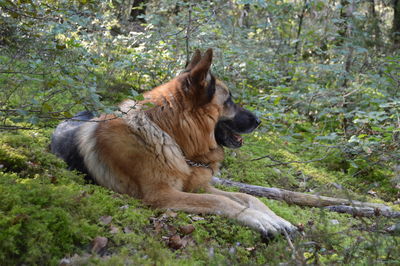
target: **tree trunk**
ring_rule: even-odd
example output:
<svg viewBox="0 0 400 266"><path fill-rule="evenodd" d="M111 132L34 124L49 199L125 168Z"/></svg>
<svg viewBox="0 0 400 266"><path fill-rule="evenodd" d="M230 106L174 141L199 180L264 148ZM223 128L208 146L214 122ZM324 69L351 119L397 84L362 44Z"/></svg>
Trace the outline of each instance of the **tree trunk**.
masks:
<svg viewBox="0 0 400 266"><path fill-rule="evenodd" d="M381 34L379 24L380 21L378 16L377 15L375 7L375 0L371 0L370 3L370 10L369 12L371 17L372 29L372 34L374 38L374 44L373 44L378 51L380 49L381 39Z"/></svg>
<svg viewBox="0 0 400 266"><path fill-rule="evenodd" d="M130 20L142 20L137 16L144 14L145 14L145 9L143 9L137 8L146 3L146 0L123 0L120 5L120 15L119 13L120 20L122 24L126 24Z"/></svg>
<svg viewBox="0 0 400 266"><path fill-rule="evenodd" d="M250 4L245 4L242 10L240 10L239 24L240 28L241 27L245 26L244 27L248 28L250 27L249 18L250 8Z"/></svg>
<svg viewBox="0 0 400 266"><path fill-rule="evenodd" d="M297 32L295 48L295 57L297 57L299 53L299 49L300 39L303 23L304 16L308 6L308 2L309 1L305 0L304 3L302 10L299 16L299 20Z"/></svg>
<svg viewBox="0 0 400 266"><path fill-rule="evenodd" d="M394 12L392 28L392 35L393 43L395 48L400 48L400 0L393 0L393 6Z"/></svg>
<svg viewBox="0 0 400 266"><path fill-rule="evenodd" d="M125 24L129 21L131 13L135 0L123 0L120 6L120 19L123 24Z"/></svg>
<svg viewBox="0 0 400 266"><path fill-rule="evenodd" d="M338 33L340 37L337 42L337 45L339 45L343 44L344 40L347 36L348 23L347 12L349 1L347 0L340 0L340 6L341 4L340 13L340 21L338 24Z"/></svg>

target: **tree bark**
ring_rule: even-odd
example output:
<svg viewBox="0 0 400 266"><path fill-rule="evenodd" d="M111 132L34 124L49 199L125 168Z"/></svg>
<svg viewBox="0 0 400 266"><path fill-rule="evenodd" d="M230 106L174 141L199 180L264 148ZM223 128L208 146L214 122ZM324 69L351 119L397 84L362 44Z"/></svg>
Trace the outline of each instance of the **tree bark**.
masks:
<svg viewBox="0 0 400 266"><path fill-rule="evenodd" d="M125 0L123 1L122 1L120 9L120 18L122 23L127 23L130 18L131 13L135 0Z"/></svg>
<svg viewBox="0 0 400 266"><path fill-rule="evenodd" d="M299 53L299 49L300 39L303 23L304 16L308 6L308 2L309 1L305 0L304 3L302 10L299 16L299 21L298 25L297 34L296 41L297 39L295 46L295 56L297 57Z"/></svg>
<svg viewBox="0 0 400 266"><path fill-rule="evenodd" d="M139 9L137 8L141 5L146 3L146 0L123 0L120 4L120 11L119 15L121 23L126 24L127 24L129 20L133 20L137 21L138 20L143 20L137 17L140 15L146 14L144 9Z"/></svg>
<svg viewBox="0 0 400 266"><path fill-rule="evenodd" d="M400 0L393 0L393 4L394 14L393 18L392 29L393 43L395 48L399 48L400 46Z"/></svg>
<svg viewBox="0 0 400 266"><path fill-rule="evenodd" d="M334 211L335 212L352 214L353 216L368 217L380 216L380 215L391 218L400 218L400 212L398 212L392 211L387 208L383 209L382 208L360 207L356 207L341 205L338 205L334 206L330 206L324 207L330 211Z"/></svg>
<svg viewBox="0 0 400 266"><path fill-rule="evenodd" d="M277 200L284 201L289 204L293 204L301 206L316 207L326 207L328 210L343 213L349 213L358 216L363 216L367 217L380 215L393 218L400 217L400 212L391 211L391 208L383 204L357 201L346 199L335 198L309 194L297 192L276 188L270 188L259 186L246 184L225 179L214 177L213 176L212 183L217 184L239 188L240 191L251 195Z"/></svg>
<svg viewBox="0 0 400 266"><path fill-rule="evenodd" d="M381 49L380 48L381 42L381 33L379 25L380 19L379 21L379 17L377 14L375 6L375 0L370 0L370 11L369 11L371 15L372 30L374 38L374 45L377 50Z"/></svg>
<svg viewBox="0 0 400 266"><path fill-rule="evenodd" d="M340 18L341 20L339 24L338 22L338 33L340 37L337 42L337 45L339 45L343 44L344 40L347 36L348 23L347 12L349 1L347 0L340 0L340 6L341 4L340 13Z"/></svg>
<svg viewBox="0 0 400 266"><path fill-rule="evenodd" d="M250 4L245 4L242 10L240 10L240 16L238 21L239 23L239 27L244 27L248 28L250 27L249 18L250 8Z"/></svg>

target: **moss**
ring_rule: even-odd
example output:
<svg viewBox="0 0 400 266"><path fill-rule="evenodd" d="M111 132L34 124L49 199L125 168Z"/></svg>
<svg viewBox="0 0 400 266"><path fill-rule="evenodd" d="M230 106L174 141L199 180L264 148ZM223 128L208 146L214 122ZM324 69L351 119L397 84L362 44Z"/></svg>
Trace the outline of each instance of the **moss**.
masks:
<svg viewBox="0 0 400 266"><path fill-rule="evenodd" d="M380 233L393 223L388 219L356 219L351 216L329 212L322 209L293 206L277 201L262 199L277 214L304 229L293 241L295 250L291 249L283 236L267 242L256 232L233 221L214 215L195 215L179 212L176 217L166 216L164 211L149 209L138 201L125 195L120 195L101 187L84 183L82 176L77 173L65 170L65 164L47 151L49 131L24 132L0 135L0 157L4 166L0 173L0 260L10 264L58 264L62 258L70 258L75 264L111 265L135 264L146 265L199 265L304 263L343 264L399 263L398 245L399 237ZM247 136L247 144L240 150L227 150L227 156L222 173L223 177L259 185L281 187L301 191L322 187L322 191L332 193L330 181L350 188L347 174L336 175L320 164L297 165L264 167L274 162L268 159L250 161L255 158L268 155L277 160L307 160L307 154L297 155L291 147L272 134ZM177 250L168 247L168 238L175 234L185 237L177 228L191 223L196 229L188 238L190 243L185 247ZM98 254L91 254L91 242L97 236L104 236L109 240L105 251ZM111 216L112 220L107 225L101 222L101 216ZM163 227L159 231L153 221L162 221ZM362 195L349 191L354 197L363 198ZM233 187L223 189L234 191Z"/></svg>
<svg viewBox="0 0 400 266"><path fill-rule="evenodd" d="M15 262L23 261L27 263L44 263L58 257L62 256L67 252L72 252L77 246L81 246L87 243L100 230L95 225L91 225L86 222L87 218L83 215L76 215L71 211L75 208L78 208L79 203L74 200L77 194L73 187L55 187L50 184L42 184L36 180L29 180L29 182L23 182L13 174L8 174L0 173L1 184L0 201L2 202L1 211L0 240L1 245L0 252L0 260L4 261Z"/></svg>
<svg viewBox="0 0 400 266"><path fill-rule="evenodd" d="M371 172L372 177L368 178L356 177L349 173L329 170L329 168L324 162L330 160L330 156L338 153L333 153L329 156L326 156L326 148L322 148L314 147L310 152L309 148L299 148L300 144L296 142L290 143L283 140L277 135L273 133L260 134L256 133L245 138L246 144L239 150L235 150L226 152L227 157L224 163L225 168L221 172L223 177L230 178L242 182L265 186L276 186L282 188L304 192L312 191L321 193L327 196L351 198L358 200L375 200L371 198L366 199L367 191L372 190L378 193L380 198L387 200L395 200L397 196L397 192L391 180L394 173L387 170L377 169ZM282 164L282 162L305 162L319 158L326 158L324 160L307 163L298 163Z"/></svg>
<svg viewBox="0 0 400 266"><path fill-rule="evenodd" d="M5 144L1 143L0 150L0 162L2 166L1 167L7 171L20 171L27 166L26 161L27 163L27 157L16 152L15 153L15 149Z"/></svg>

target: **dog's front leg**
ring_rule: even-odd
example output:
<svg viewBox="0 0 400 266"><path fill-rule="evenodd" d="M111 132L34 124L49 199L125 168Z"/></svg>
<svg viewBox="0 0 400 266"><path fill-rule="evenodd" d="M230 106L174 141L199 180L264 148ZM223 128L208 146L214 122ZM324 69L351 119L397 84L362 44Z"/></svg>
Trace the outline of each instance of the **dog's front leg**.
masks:
<svg viewBox="0 0 400 266"><path fill-rule="evenodd" d="M261 212L243 205L225 196L209 194L199 194L183 192L172 188L165 188L158 191L154 191L149 197L143 199L146 204L159 208L185 211L191 213L218 214L233 219L237 220L243 224L248 226L262 233L262 236L269 237L283 231L283 227L275 219L271 219L271 216L264 212Z"/></svg>
<svg viewBox="0 0 400 266"><path fill-rule="evenodd" d="M234 192L228 192L220 190L210 185L205 188L206 192L216 195L224 196L248 208L256 210L269 216L271 221L271 222L277 225L279 232L283 232L284 229L287 233L291 233L297 231L296 227L289 222L282 218L277 215L271 210L262 202L257 198L253 196L244 193Z"/></svg>

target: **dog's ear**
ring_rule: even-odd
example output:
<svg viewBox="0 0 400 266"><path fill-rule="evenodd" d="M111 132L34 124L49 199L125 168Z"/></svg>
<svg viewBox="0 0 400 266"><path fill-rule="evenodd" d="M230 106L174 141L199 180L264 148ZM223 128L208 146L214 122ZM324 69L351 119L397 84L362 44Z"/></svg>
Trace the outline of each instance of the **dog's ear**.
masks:
<svg viewBox="0 0 400 266"><path fill-rule="evenodd" d="M193 83L197 85L200 85L207 77L212 61L213 52L212 49L208 49L204 55L199 62L195 65L193 69L190 70L190 77Z"/></svg>
<svg viewBox="0 0 400 266"><path fill-rule="evenodd" d="M193 55L191 60L190 61L186 63L185 70L188 71L189 71L194 68L201 59L201 53L199 49L197 49Z"/></svg>
<svg viewBox="0 0 400 266"><path fill-rule="evenodd" d="M209 71L211 66L213 53L212 49L208 49L199 62L195 65L193 69L190 70L190 79L192 86L192 92L196 100L197 105L201 106L211 101L212 98L215 92L215 87L216 81Z"/></svg>

